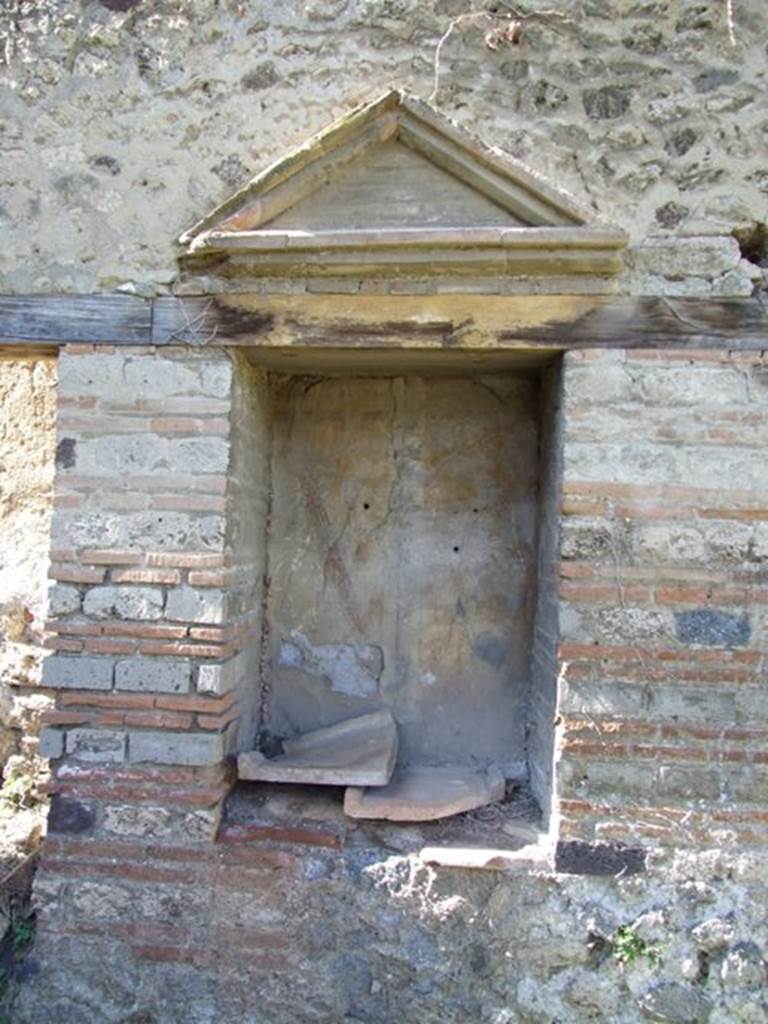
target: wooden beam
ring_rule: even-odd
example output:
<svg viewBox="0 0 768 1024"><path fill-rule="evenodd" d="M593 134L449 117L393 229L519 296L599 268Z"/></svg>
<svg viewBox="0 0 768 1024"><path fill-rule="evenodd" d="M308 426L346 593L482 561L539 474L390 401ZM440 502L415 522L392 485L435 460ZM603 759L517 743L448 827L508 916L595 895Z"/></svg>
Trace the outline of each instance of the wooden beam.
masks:
<svg viewBox="0 0 768 1024"><path fill-rule="evenodd" d="M185 306L171 305L155 315L156 337L160 344L170 329L175 339L265 347L434 348L565 350L573 348L717 349L768 350L768 313L757 299L714 300L570 295L507 296L456 293L438 295L393 295L359 294L223 295L207 299L185 300Z"/></svg>
<svg viewBox="0 0 768 1024"><path fill-rule="evenodd" d="M768 314L759 300L752 298L719 300L645 297L480 295L464 294L458 292L439 295L363 295L337 294L233 295L145 300L119 295L63 296L0 296L0 348L45 349L78 342L117 345L230 345L375 347L379 346L426 347L430 346L564 349L605 347L661 349L666 348L768 350Z"/></svg>
<svg viewBox="0 0 768 1024"><path fill-rule="evenodd" d="M0 296L0 342L7 340L23 343L48 343L63 344L69 342L123 344L146 344L150 336L152 309L149 301L131 296L111 294L98 294L85 296L55 295Z"/></svg>
<svg viewBox="0 0 768 1024"><path fill-rule="evenodd" d="M531 344L550 343L559 336L568 348L588 348L603 347L659 349L668 348L710 348L763 350L768 347L768 312L758 299L716 299L633 297L629 298L612 298L596 304L573 321L563 322L554 319L551 323L531 329L511 326L499 333L500 343L524 339Z"/></svg>

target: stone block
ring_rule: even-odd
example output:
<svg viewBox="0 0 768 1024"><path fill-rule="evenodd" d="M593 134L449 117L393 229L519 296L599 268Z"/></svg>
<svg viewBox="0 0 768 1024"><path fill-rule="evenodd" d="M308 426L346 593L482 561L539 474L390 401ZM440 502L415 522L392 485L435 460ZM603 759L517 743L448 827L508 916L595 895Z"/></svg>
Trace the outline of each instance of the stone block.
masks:
<svg viewBox="0 0 768 1024"><path fill-rule="evenodd" d="M585 90L582 96L584 109L588 117L595 120L612 120L618 118L629 110L632 94L629 89L612 85L607 85L599 88Z"/></svg>
<svg viewBox="0 0 768 1024"><path fill-rule="evenodd" d="M575 682L569 681L566 670L565 677L565 684L559 709L565 713L600 715L605 714L608 708L613 715L631 717L642 715L646 706L642 689L634 684L611 683Z"/></svg>
<svg viewBox="0 0 768 1024"><path fill-rule="evenodd" d="M162 807L152 806L142 806L121 805L104 808L103 828L107 832L122 836L147 838L161 836L167 831L172 817L170 812Z"/></svg>
<svg viewBox="0 0 768 1024"><path fill-rule="evenodd" d="M187 660L175 661L160 657L150 658L137 657L116 662L115 668L115 687L121 690L167 693L188 693L191 679L191 663Z"/></svg>
<svg viewBox="0 0 768 1024"><path fill-rule="evenodd" d="M224 738L222 734L216 733L204 734L198 733L148 732L130 734L128 749L128 758L131 763L149 762L161 764L200 766L218 764L224 757Z"/></svg>
<svg viewBox="0 0 768 1024"><path fill-rule="evenodd" d="M202 437L170 441L168 445L168 460L172 472L182 472L198 474L223 474L227 472L229 461L229 444L224 438Z"/></svg>
<svg viewBox="0 0 768 1024"><path fill-rule="evenodd" d="M602 520L579 517L568 517L563 524L561 536L561 554L564 559L587 560L599 559L610 557L615 543L610 525Z"/></svg>
<svg viewBox="0 0 768 1024"><path fill-rule="evenodd" d="M161 466L167 474L170 465L168 461L168 440L147 432L124 435L116 435L104 434L100 436L83 438L78 442L76 466L79 473L101 476L118 476L128 474L146 474Z"/></svg>
<svg viewBox="0 0 768 1024"><path fill-rule="evenodd" d="M92 396L100 398L112 394L123 399L126 397L124 371L127 356L119 353L111 354L101 353L90 355L71 355L64 350L58 362L58 389L61 396L87 397Z"/></svg>
<svg viewBox="0 0 768 1024"><path fill-rule="evenodd" d="M734 918L732 914L725 916L714 916L706 919L694 927L691 934L693 939L698 947L708 953L712 953L729 945L735 935Z"/></svg>
<svg viewBox="0 0 768 1024"><path fill-rule="evenodd" d="M120 763L124 761L125 755L126 733L112 730L78 729L69 730L66 736L66 752L79 760L100 763Z"/></svg>
<svg viewBox="0 0 768 1024"><path fill-rule="evenodd" d="M760 523L755 526L752 544L753 556L760 561L768 561L768 523Z"/></svg>
<svg viewBox="0 0 768 1024"><path fill-rule="evenodd" d="M699 529L685 526L656 525L642 528L636 536L637 553L642 560L665 564L700 562L706 557L706 547L702 533Z"/></svg>
<svg viewBox="0 0 768 1024"><path fill-rule="evenodd" d="M650 239L631 251L630 258L635 270L658 274L671 278L701 277L711 278L735 268L741 257L737 240L729 235L716 237L700 237L665 239Z"/></svg>
<svg viewBox="0 0 768 1024"><path fill-rule="evenodd" d="M210 359L203 362L200 369L201 375L201 393L208 397L223 398L229 397L232 381L232 364L227 358L214 361Z"/></svg>
<svg viewBox="0 0 768 1024"><path fill-rule="evenodd" d="M698 1024L708 1019L711 1008L709 999L691 986L671 981L653 982L637 1001L642 1010L651 1020L673 1024Z"/></svg>
<svg viewBox="0 0 768 1024"><path fill-rule="evenodd" d="M658 770L658 779L654 788L657 798L678 800L715 802L723 798L728 789L720 772L716 769L700 766L661 764Z"/></svg>
<svg viewBox="0 0 768 1024"><path fill-rule="evenodd" d="M65 584L58 583L49 588L48 595L48 615L52 618L76 613L80 611L81 603L81 594L77 587Z"/></svg>
<svg viewBox="0 0 768 1024"><path fill-rule="evenodd" d="M43 661L42 685L54 688L66 688L108 690L112 688L113 670L113 659L101 657L81 656L74 657L54 653Z"/></svg>
<svg viewBox="0 0 768 1024"><path fill-rule="evenodd" d="M555 867L558 872L581 875L591 875L624 876L643 872L646 868L646 851L639 847L632 847L617 843L591 843L579 840L561 840L557 843L555 855Z"/></svg>
<svg viewBox="0 0 768 1024"><path fill-rule="evenodd" d="M211 663L201 664L197 671L197 692L217 695L222 695L237 687L246 669L245 659L242 653L220 663Z"/></svg>
<svg viewBox="0 0 768 1024"><path fill-rule="evenodd" d="M734 647L748 644L751 634L750 622L746 615L737 615L706 608L674 613L678 639L681 643L712 646Z"/></svg>
<svg viewBox="0 0 768 1024"><path fill-rule="evenodd" d="M637 372L633 363L633 401L654 405L663 405L675 409L688 406L700 406L710 409L719 405L744 404L747 399L747 382L744 374L732 367L690 366L669 364L655 365ZM653 411L649 409L645 413L638 409L638 415L652 417Z"/></svg>
<svg viewBox="0 0 768 1024"><path fill-rule="evenodd" d="M650 609L626 607L601 609L594 617L590 639L598 639L605 644L660 644L669 642L674 637L674 628L671 614Z"/></svg>
<svg viewBox="0 0 768 1024"><path fill-rule="evenodd" d="M201 693L216 694L222 694L232 687L225 685L232 673L228 662L221 664L203 664L198 668L197 679L197 691Z"/></svg>
<svg viewBox="0 0 768 1024"><path fill-rule="evenodd" d="M562 786L561 795L565 795L567 789L569 796L584 797L595 799L605 796L615 800L617 796L627 797L631 801L643 800L649 792L654 792L657 786L657 770L653 764L620 760L605 762L584 758L580 759L565 753L557 766L557 772Z"/></svg>
<svg viewBox="0 0 768 1024"><path fill-rule="evenodd" d="M765 988L768 981L768 967L759 946L754 941L746 940L735 943L728 952L721 967L720 976L724 986L728 988L744 989L749 988L765 992Z"/></svg>
<svg viewBox="0 0 768 1024"><path fill-rule="evenodd" d="M48 818L48 831L54 833L61 833L80 834L90 831L95 823L95 813L92 806L83 802L57 794L53 796Z"/></svg>
<svg viewBox="0 0 768 1024"><path fill-rule="evenodd" d="M714 524L705 528L705 539L715 559L732 563L739 563L748 560L750 546L753 536L753 526L743 523L728 522Z"/></svg>
<svg viewBox="0 0 768 1024"><path fill-rule="evenodd" d="M171 621L190 622L209 624L219 624L225 621L226 615L225 611L226 593L222 590L211 588L196 589L185 586L173 589L169 592L166 605L166 618Z"/></svg>
<svg viewBox="0 0 768 1024"><path fill-rule="evenodd" d="M620 445L604 442L567 441L564 452L564 478L589 482L604 482L608 473L612 484L688 486L701 486L701 482L719 477L723 486L735 486L726 481L734 481L740 490L752 490L757 494L768 493L768 477L765 473L764 454L759 448L733 448L729 450L727 476L723 476L722 454L714 446L689 444L676 447L643 441L639 433L637 442Z"/></svg>
<svg viewBox="0 0 768 1024"><path fill-rule="evenodd" d="M80 473L119 476L126 473L137 474L161 474L166 477L169 473L213 474L226 473L229 459L229 445L225 439L214 437L173 439L148 432L124 435L105 434L95 438L85 438L77 441L76 468Z"/></svg>
<svg viewBox="0 0 768 1024"><path fill-rule="evenodd" d="M86 593L83 603L83 610L85 614L98 619L116 618L120 619L152 621L162 617L164 601L163 591L159 588L140 586L101 586L92 588Z"/></svg>
<svg viewBox="0 0 768 1024"><path fill-rule="evenodd" d="M624 363L617 362L605 364L601 361L593 365L586 365L578 363L567 364L564 395L566 410L569 411L586 406L626 402L631 400L633 382ZM567 414L565 423L569 426Z"/></svg>
<svg viewBox="0 0 768 1024"><path fill-rule="evenodd" d="M64 749L65 733L61 730L49 728L45 728L41 732L38 745L38 753L40 757L51 759L57 759L63 756Z"/></svg>
<svg viewBox="0 0 768 1024"><path fill-rule="evenodd" d="M226 525L225 516L216 514L202 516L181 512L163 510L134 512L126 514L92 511L85 513L79 510L58 510L53 526L54 542L60 546L128 549L137 551L158 549L196 551L222 550Z"/></svg>
<svg viewBox="0 0 768 1024"><path fill-rule="evenodd" d="M166 358L156 355L148 356L132 356L125 359L119 390L115 390L112 397L123 399L143 400L163 398L175 395L199 395L201 391L197 364ZM111 388L107 386L106 393L100 392L100 397L107 397Z"/></svg>

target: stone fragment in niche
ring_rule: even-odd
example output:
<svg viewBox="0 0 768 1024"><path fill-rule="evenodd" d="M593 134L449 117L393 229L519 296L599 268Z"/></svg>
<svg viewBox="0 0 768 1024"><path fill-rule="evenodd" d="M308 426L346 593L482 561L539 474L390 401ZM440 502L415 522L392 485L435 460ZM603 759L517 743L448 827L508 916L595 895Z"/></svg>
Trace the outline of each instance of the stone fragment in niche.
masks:
<svg viewBox="0 0 768 1024"><path fill-rule="evenodd" d="M360 786L385 786L391 778L397 753L397 731L395 723L389 711L381 710L374 713L356 717L326 728L316 730L283 742L284 753L273 759L266 759L259 751L243 752L238 757L238 777L245 780L327 785Z"/></svg>
<svg viewBox="0 0 768 1024"><path fill-rule="evenodd" d="M370 790L350 786L345 793L344 810L348 817L400 821L422 821L435 820L468 811L503 799L505 791L505 779L497 767L491 767L485 771L448 767L412 766L398 770L389 785Z"/></svg>
<svg viewBox="0 0 768 1024"><path fill-rule="evenodd" d="M382 647L370 644L313 644L300 630L293 630L289 639L281 642L278 660L279 667L298 669L309 675L328 680L333 690L350 696L374 697L378 694L379 682L384 666Z"/></svg>

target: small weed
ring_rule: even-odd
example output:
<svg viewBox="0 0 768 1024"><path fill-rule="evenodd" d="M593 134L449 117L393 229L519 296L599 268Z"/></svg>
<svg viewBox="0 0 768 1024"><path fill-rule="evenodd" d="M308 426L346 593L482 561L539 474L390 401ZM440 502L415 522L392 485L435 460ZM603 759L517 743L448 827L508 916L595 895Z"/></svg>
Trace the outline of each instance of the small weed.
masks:
<svg viewBox="0 0 768 1024"><path fill-rule="evenodd" d="M661 946L655 942L649 943L636 932L632 925L621 925L611 939L612 955L622 966L628 966L645 957L652 968L657 968L661 963Z"/></svg>
<svg viewBox="0 0 768 1024"><path fill-rule="evenodd" d="M35 931L35 925L34 920L30 918L14 920L11 926L11 940L14 952L17 954L22 953L31 943L34 937Z"/></svg>
<svg viewBox="0 0 768 1024"><path fill-rule="evenodd" d="M37 778L24 763L13 764L9 763L0 790L0 799L13 809L29 808L39 802L39 795L37 791Z"/></svg>

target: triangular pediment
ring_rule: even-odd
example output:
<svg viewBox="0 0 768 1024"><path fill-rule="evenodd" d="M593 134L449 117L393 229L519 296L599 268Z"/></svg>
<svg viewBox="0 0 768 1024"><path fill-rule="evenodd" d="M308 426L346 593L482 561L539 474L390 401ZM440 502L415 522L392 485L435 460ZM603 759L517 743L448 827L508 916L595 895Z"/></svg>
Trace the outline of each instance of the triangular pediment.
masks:
<svg viewBox="0 0 768 1024"><path fill-rule="evenodd" d="M444 269L455 271L492 267L507 273L615 272L622 267L619 254L628 241L623 231L595 223L592 213L517 162L485 146L424 103L393 90L373 102L357 108L266 169L181 237L189 262L215 262L221 272L312 274L351 273Z"/></svg>
<svg viewBox="0 0 768 1024"><path fill-rule="evenodd" d="M369 149L360 159L341 169L331 181L278 216L267 225L273 230L338 231L343 230L396 229L406 227L427 227L522 226L524 222L484 195L399 141L391 140Z"/></svg>

